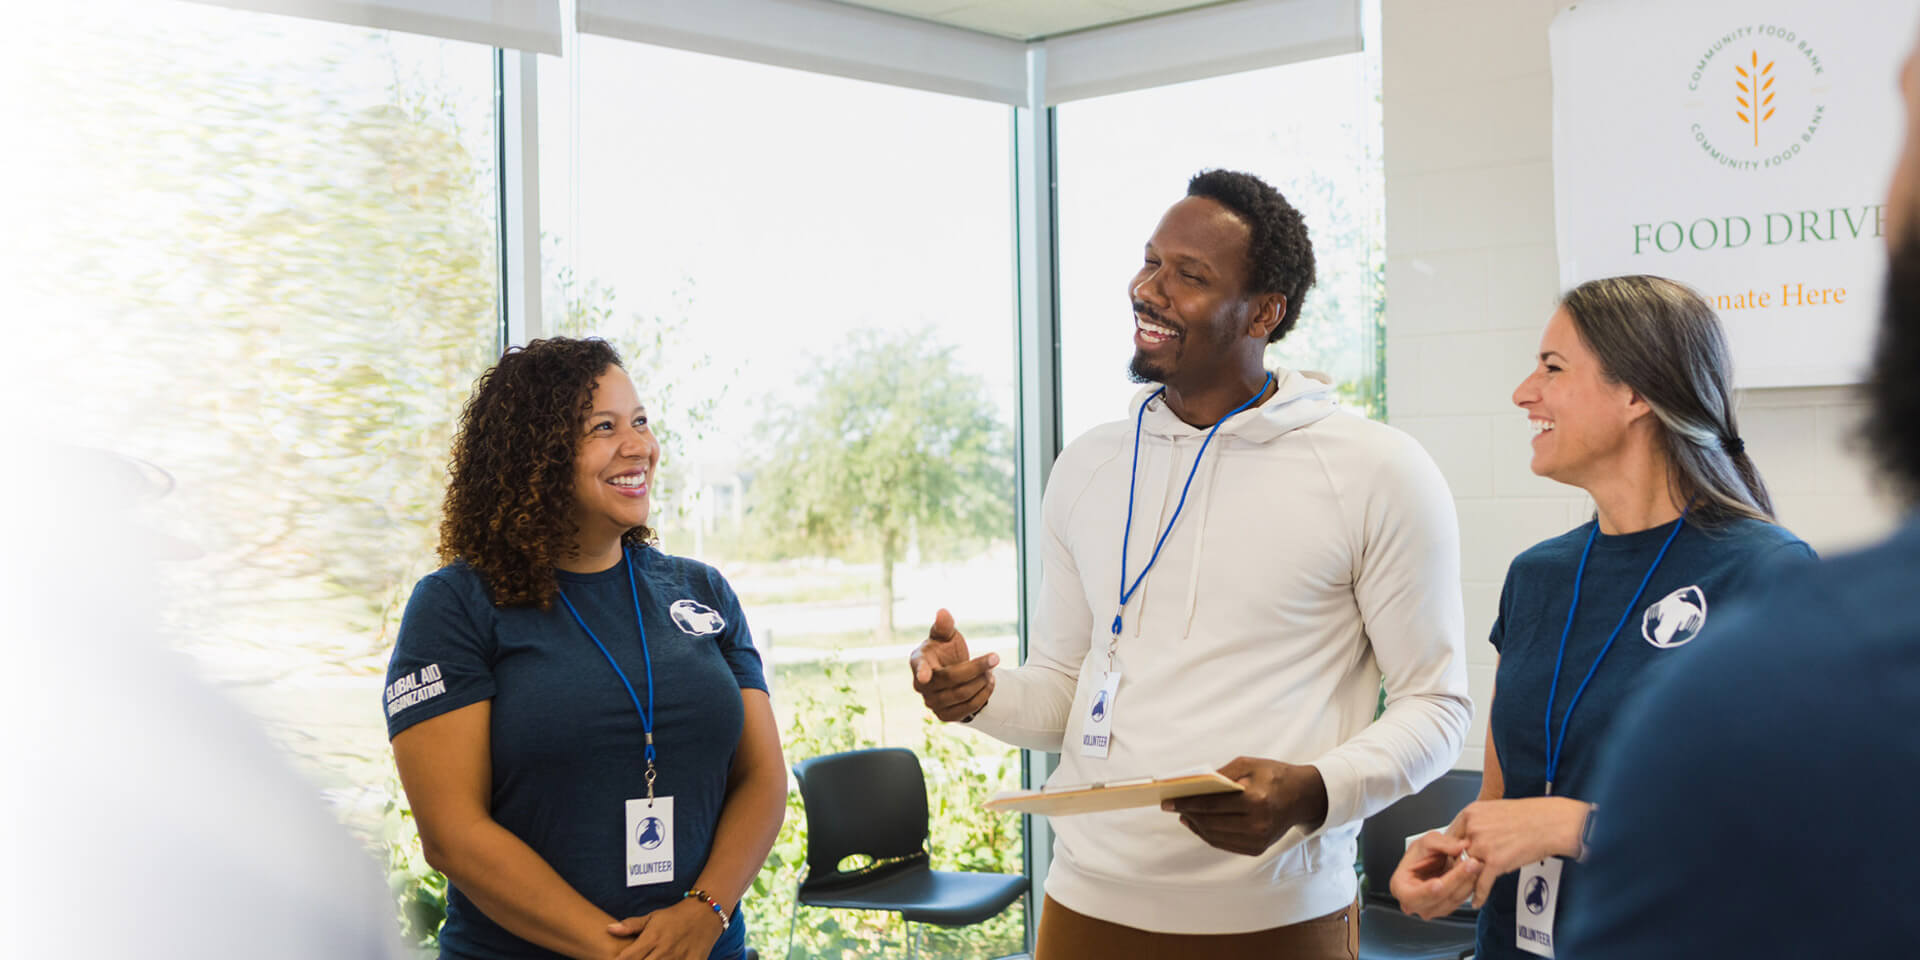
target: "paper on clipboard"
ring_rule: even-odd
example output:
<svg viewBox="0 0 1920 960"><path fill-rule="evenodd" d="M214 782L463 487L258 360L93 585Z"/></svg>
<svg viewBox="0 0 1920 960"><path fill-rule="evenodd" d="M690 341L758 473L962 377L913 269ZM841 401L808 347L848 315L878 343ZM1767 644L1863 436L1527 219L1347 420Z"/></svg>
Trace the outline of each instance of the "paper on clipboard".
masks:
<svg viewBox="0 0 1920 960"><path fill-rule="evenodd" d="M1008 791L997 794L982 805L987 809L1007 813L1027 813L1052 816L1070 815L1158 805L1164 800L1190 796L1244 791L1243 785L1212 770L1161 777L1145 777L1116 781L1050 786L1035 790Z"/></svg>

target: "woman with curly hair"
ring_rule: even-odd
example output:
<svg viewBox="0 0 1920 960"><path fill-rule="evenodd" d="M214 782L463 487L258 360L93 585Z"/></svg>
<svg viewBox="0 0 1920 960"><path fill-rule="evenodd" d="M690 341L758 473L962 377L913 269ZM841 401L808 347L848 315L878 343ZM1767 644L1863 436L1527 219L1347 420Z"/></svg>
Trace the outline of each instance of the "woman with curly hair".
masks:
<svg viewBox="0 0 1920 960"><path fill-rule="evenodd" d="M613 348L602 340L553 338L508 351L476 384L455 439L439 552L445 566L419 581L407 606L387 676L385 711L399 772L419 827L425 858L451 881L440 955L447 958L617 958L621 960L727 960L745 953L744 922L738 904L771 848L785 811L786 773L763 672L738 601L717 570L658 551L646 522L660 451L632 382Z"/></svg>

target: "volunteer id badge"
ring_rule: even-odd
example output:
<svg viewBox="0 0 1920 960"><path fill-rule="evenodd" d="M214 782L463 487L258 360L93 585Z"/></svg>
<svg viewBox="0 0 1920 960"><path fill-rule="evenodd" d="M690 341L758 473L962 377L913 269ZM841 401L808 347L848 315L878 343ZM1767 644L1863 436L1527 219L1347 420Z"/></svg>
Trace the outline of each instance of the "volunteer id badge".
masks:
<svg viewBox="0 0 1920 960"><path fill-rule="evenodd" d="M1554 920L1557 908L1557 897L1563 863L1560 858L1555 857L1521 867L1519 874L1516 909L1516 944L1520 949L1539 956L1552 958Z"/></svg>
<svg viewBox="0 0 1920 960"><path fill-rule="evenodd" d="M1114 707L1114 702L1121 676L1120 672L1109 672L1105 677L1084 718L1080 742L1080 755L1090 757L1105 758L1109 755Z"/></svg>
<svg viewBox="0 0 1920 960"><path fill-rule="evenodd" d="M630 799L625 802L626 824L626 886L630 887L672 882L674 874L673 797L661 796L649 800L645 798Z"/></svg>

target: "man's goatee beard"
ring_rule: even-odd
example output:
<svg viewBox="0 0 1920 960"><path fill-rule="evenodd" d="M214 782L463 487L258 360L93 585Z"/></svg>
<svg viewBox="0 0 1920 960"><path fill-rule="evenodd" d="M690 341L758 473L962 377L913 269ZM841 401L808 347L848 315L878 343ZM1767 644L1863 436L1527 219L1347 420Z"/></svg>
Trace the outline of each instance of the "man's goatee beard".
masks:
<svg viewBox="0 0 1920 960"><path fill-rule="evenodd" d="M1129 362L1127 374L1130 381L1137 384L1160 383L1164 381L1166 375L1164 371L1157 369L1141 354L1137 352Z"/></svg>

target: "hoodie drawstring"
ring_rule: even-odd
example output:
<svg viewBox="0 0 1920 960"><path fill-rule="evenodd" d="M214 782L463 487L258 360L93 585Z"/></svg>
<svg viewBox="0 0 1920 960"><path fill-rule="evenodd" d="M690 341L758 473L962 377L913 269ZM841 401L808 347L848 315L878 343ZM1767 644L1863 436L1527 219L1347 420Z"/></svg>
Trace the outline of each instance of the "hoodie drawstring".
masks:
<svg viewBox="0 0 1920 960"><path fill-rule="evenodd" d="M1230 440L1216 455L1214 462L1207 467L1208 476L1204 479L1197 508L1197 526L1187 590L1183 635L1191 635L1197 603L1197 596L1204 552L1204 541L1210 515L1208 508L1218 473L1220 461L1232 444Z"/></svg>
<svg viewBox="0 0 1920 960"><path fill-rule="evenodd" d="M1151 529L1155 531L1165 529L1173 487L1179 482L1178 471L1180 464L1178 440L1167 445L1168 460L1165 475L1165 481L1159 493L1159 498L1161 505L1160 513ZM1140 635L1146 618L1147 592L1143 587L1138 595L1136 615L1133 619L1130 635L1137 639Z"/></svg>

